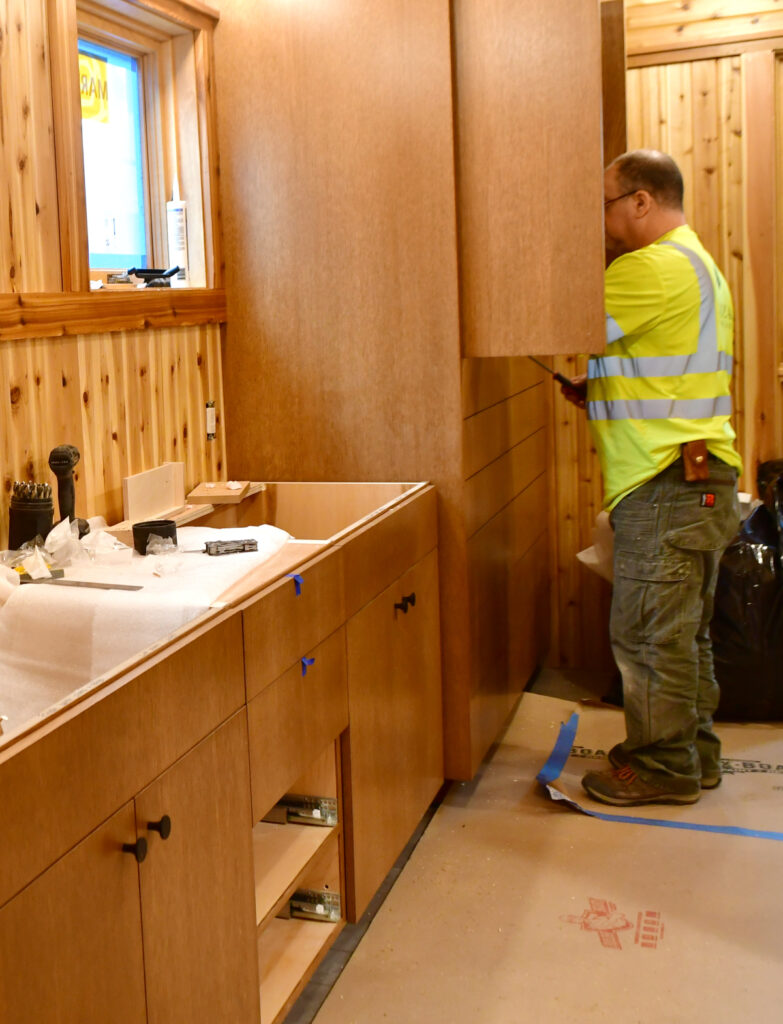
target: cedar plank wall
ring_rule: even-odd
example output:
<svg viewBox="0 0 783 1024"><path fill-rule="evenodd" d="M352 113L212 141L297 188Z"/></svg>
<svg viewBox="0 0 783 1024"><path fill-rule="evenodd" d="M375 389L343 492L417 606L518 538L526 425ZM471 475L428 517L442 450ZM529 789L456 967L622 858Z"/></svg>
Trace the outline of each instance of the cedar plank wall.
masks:
<svg viewBox="0 0 783 1024"><path fill-rule="evenodd" d="M746 470L739 486L755 493L755 468L761 460L783 457L783 399L780 380L783 361L775 259L783 241L773 233L777 206L774 164L783 155L780 136L781 75L772 53L783 50L783 4L778 0L752 0L742 3L691 0L687 3L653 1L625 4L627 71L626 86L628 149L647 145L671 152L683 168L686 186L685 205L689 219L718 261L732 289L736 310L734 422ZM552 661L565 665L594 666L600 654L591 638L607 634L608 591L598 578L573 564L576 551L588 544L598 505L595 483L599 475L584 424L570 409L556 404L555 440L558 470L558 592ZM566 374L582 368L583 360L559 358L555 365Z"/></svg>
<svg viewBox="0 0 783 1024"><path fill-rule="evenodd" d="M76 510L79 515L103 515L110 523L122 520L122 478L168 461L185 461L186 490L204 479L223 479L224 430L221 422L214 442L205 441L204 405L212 397L219 408L222 391L220 329L216 324L157 330L119 331L65 337L0 340L0 379L3 383L3 400L0 410L0 453L5 498L0 503L0 548L7 544L9 490L14 479L51 482L56 492L56 480L46 464L50 450L60 443L75 444L82 456L76 470Z"/></svg>
<svg viewBox="0 0 783 1024"><path fill-rule="evenodd" d="M56 482L47 465L49 451L60 443L74 443L83 455L76 471L77 512L81 515L103 514L110 522L122 519L122 477L170 460L185 461L186 486L225 476L224 435L221 415L217 440L207 443L204 428L204 402L209 398L222 408L221 349L220 326L214 323L187 326L187 311L172 318L183 326L144 329L145 313L129 319L121 315L111 296L95 296L82 324L57 322L71 297L57 294L61 287L57 193L54 171L51 66L46 35L46 0L8 0L0 5L0 127L0 205L7 228L0 235L0 465L3 474L0 507L0 548L7 544L9 492L14 479ZM181 307L210 306L210 292L202 299L179 292ZM46 336L37 336L29 321L45 323ZM220 312L211 307L206 318L220 318ZM149 300L160 307L159 296Z"/></svg>

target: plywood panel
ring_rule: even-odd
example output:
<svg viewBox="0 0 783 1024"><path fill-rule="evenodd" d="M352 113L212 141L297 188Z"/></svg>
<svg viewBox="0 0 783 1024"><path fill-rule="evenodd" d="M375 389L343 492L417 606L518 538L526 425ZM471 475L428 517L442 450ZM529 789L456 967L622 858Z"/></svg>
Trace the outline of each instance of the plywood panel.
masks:
<svg viewBox="0 0 783 1024"><path fill-rule="evenodd" d="M245 478L329 480L448 480L459 466L459 436L450 426L459 415L459 343L449 10L440 0L377 0L371 5L325 0L317 6L264 0L225 0L215 38L228 318L226 359L227 400L240 428L230 435L232 473Z"/></svg>
<svg viewBox="0 0 783 1024"><path fill-rule="evenodd" d="M546 472L547 434L546 429L540 428L471 478L466 485L466 507L465 512L466 532L470 537L537 477Z"/></svg>
<svg viewBox="0 0 783 1024"><path fill-rule="evenodd" d="M545 390L549 385L545 381L487 409L476 415L465 420L463 426L463 470L467 479L544 425L547 417L547 396Z"/></svg>
<svg viewBox="0 0 783 1024"><path fill-rule="evenodd" d="M83 516L102 515L111 523L122 520L122 477L154 467L165 461L185 461L185 484L188 489L205 479L225 479L224 436L219 327L209 325L173 330L106 333L68 338L43 338L20 341L0 341L0 367L6 386L0 399L0 453L3 469L3 490L8 494L13 479L56 482L47 462L50 449L62 443L75 444L83 456L76 470L77 513ZM203 420L206 398L214 398L218 411L218 437L207 442ZM8 505L0 502L0 544L7 538Z"/></svg>
<svg viewBox="0 0 783 1024"><path fill-rule="evenodd" d="M626 119L625 24L624 0L602 0L601 7L602 96L603 128L603 158L605 166L627 149Z"/></svg>
<svg viewBox="0 0 783 1024"><path fill-rule="evenodd" d="M593 0L549 0L545 3L520 3L515 0L493 0L480 4L458 1L453 6L456 107L457 203L460 230L460 271L464 354L471 356L500 356L544 352L597 351L602 347L603 314L600 303L603 250L600 197L602 156L601 133L601 52L599 8ZM562 201L579 188L579 203ZM580 168L578 186L574 182L575 167Z"/></svg>

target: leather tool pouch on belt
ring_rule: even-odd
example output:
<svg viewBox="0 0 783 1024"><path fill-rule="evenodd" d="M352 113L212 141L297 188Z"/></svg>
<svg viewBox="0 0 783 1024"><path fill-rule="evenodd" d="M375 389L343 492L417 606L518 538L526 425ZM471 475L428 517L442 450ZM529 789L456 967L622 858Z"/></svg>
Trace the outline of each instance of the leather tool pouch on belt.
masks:
<svg viewBox="0 0 783 1024"><path fill-rule="evenodd" d="M684 474L685 481L691 482L709 480L708 452L705 440L701 439L688 442L682 445L682 451Z"/></svg>

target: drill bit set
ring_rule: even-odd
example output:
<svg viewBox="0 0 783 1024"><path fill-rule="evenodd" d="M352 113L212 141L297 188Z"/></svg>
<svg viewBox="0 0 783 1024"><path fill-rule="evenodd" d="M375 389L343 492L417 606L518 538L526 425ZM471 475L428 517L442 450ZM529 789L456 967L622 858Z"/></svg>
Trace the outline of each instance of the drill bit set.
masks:
<svg viewBox="0 0 783 1024"><path fill-rule="evenodd" d="M32 541L39 535L44 541L53 525L54 506L51 485L44 483L14 481L11 496L9 514L9 549L18 550L25 542Z"/></svg>
<svg viewBox="0 0 783 1024"><path fill-rule="evenodd" d="M30 482L14 481L12 489L12 500L29 502L32 501L52 501L52 488L50 484Z"/></svg>

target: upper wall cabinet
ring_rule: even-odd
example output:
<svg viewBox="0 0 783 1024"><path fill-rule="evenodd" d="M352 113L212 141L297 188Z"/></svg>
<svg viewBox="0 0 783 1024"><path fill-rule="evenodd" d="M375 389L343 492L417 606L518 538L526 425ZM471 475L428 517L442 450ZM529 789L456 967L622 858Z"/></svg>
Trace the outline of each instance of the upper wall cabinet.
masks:
<svg viewBox="0 0 783 1024"><path fill-rule="evenodd" d="M604 345L601 96L601 26L598 0L486 0L482 3L454 0L455 110L463 347L465 357L600 351Z"/></svg>

